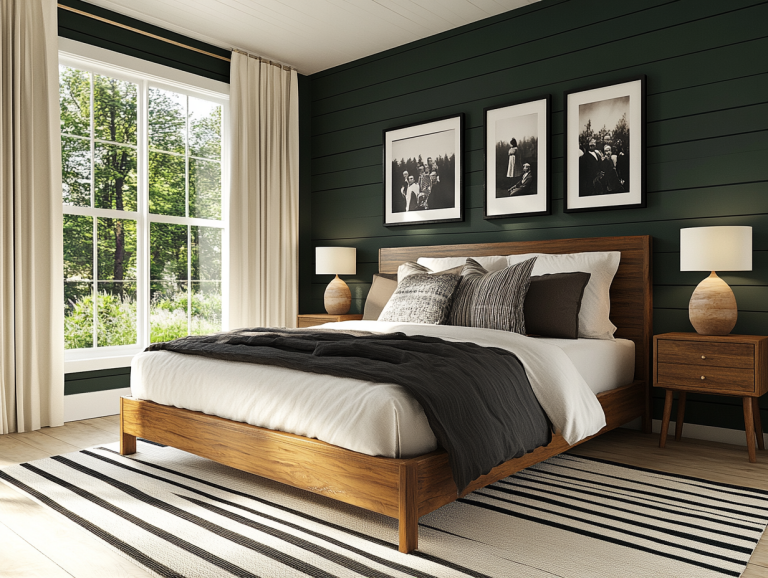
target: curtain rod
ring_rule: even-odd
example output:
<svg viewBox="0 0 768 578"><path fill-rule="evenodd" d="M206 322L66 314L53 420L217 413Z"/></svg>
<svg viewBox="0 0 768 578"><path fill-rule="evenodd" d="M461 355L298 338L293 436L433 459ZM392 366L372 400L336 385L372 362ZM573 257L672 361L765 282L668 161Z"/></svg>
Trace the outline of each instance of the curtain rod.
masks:
<svg viewBox="0 0 768 578"><path fill-rule="evenodd" d="M230 62L231 59L223 56L208 52L204 50L175 41L120 23L59 3L56 5L60 8L97 20L149 37L171 44L190 50L225 61Z"/></svg>
<svg viewBox="0 0 768 578"><path fill-rule="evenodd" d="M69 11L124 29L174 45L225 61L231 62L230 58L219 55L151 33L99 16L60 3L56 3L59 8ZM277 66L285 70L296 70L289 66L253 55L238 49L231 49L233 51L272 65Z"/></svg>
<svg viewBox="0 0 768 578"><path fill-rule="evenodd" d="M288 71L297 70L293 67L277 62L266 59L262 57L257 56L235 48L233 48L232 51L257 60L283 69Z"/></svg>

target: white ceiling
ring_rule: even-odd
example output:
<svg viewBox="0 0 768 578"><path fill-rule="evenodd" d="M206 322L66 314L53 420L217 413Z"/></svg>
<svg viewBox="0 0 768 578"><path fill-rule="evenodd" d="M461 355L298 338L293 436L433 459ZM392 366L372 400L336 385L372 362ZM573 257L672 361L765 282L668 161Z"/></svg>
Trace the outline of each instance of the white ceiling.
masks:
<svg viewBox="0 0 768 578"><path fill-rule="evenodd" d="M303 74L310 74L533 3L539 0L88 0L88 2L226 49L235 47L260 56L294 66Z"/></svg>

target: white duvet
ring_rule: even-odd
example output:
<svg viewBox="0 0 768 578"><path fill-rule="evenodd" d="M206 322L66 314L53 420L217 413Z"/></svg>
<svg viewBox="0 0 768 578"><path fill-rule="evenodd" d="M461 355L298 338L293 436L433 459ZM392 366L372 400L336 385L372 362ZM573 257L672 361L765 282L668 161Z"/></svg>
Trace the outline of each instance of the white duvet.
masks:
<svg viewBox="0 0 768 578"><path fill-rule="evenodd" d="M421 406L400 386L313 374L275 367L210 359L164 351L142 353L134 357L131 374L132 395L137 398L218 416L258 426L314 438L358 452L389 457L408 457L435 450L437 444ZM482 346L491 346L509 350L516 354L525 368L534 393L558 433L571 445L595 433L605 425L605 415L598 400L565 352L555 345L517 334L486 329L367 321L350 321L322 326L327 328L426 335L453 341L470 341Z"/></svg>

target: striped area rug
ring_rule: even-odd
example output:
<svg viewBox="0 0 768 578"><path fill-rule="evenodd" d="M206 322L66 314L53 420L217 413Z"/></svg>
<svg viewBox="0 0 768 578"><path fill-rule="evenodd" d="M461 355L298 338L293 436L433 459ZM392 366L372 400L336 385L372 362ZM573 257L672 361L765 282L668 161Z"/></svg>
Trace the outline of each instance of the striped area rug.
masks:
<svg viewBox="0 0 768 578"><path fill-rule="evenodd" d="M396 552L397 528L395 520L250 475L168 447L139 442L139 453L122 458L111 445L0 469L1 480L60 514L159 577L405 577L585 577L691 577L740 576L768 521L768 492L715 483L568 455L558 456L477 492L421 518L419 551L408 556Z"/></svg>

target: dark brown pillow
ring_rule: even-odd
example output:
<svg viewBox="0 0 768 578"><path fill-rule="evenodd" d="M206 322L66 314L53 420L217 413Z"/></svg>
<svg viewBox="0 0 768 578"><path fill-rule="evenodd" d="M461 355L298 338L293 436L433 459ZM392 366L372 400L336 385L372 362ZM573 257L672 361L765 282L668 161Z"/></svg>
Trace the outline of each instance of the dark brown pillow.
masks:
<svg viewBox="0 0 768 578"><path fill-rule="evenodd" d="M378 320L379 316L389 300L397 289L397 274L374 274L372 284L365 302L364 309L363 320Z"/></svg>
<svg viewBox="0 0 768 578"><path fill-rule="evenodd" d="M531 281L524 303L524 311L526 332L530 335L559 338L577 339L579 334L579 314L584 290L590 278L590 273L580 272L549 274L531 277Z"/></svg>

